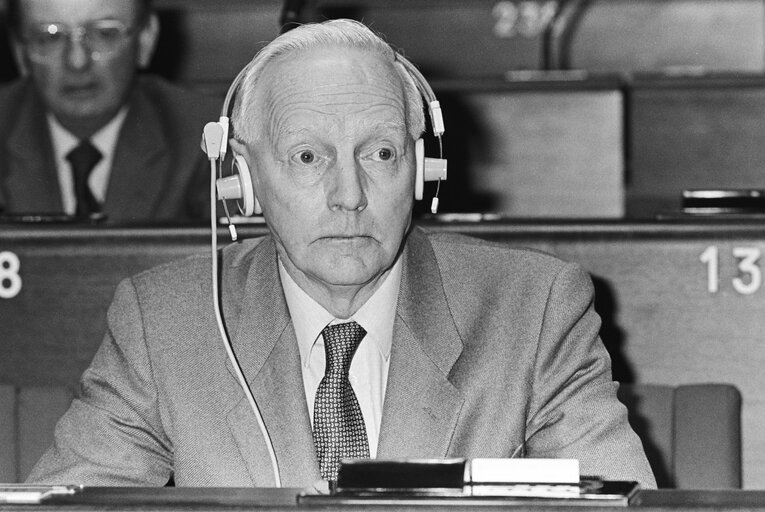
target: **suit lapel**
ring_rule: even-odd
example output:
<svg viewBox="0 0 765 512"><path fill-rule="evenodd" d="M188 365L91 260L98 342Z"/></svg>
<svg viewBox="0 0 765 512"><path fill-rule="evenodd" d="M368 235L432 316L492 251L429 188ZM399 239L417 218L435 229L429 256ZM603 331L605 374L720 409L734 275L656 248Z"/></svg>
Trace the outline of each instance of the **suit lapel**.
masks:
<svg viewBox="0 0 765 512"><path fill-rule="evenodd" d="M56 213L63 211L63 207L52 145L43 107L32 90L31 85L26 84L27 90L23 92L15 126L6 142L6 149L9 156L4 187L8 192L8 200L15 212Z"/></svg>
<svg viewBox="0 0 765 512"><path fill-rule="evenodd" d="M297 343L278 275L275 247L271 239L267 238L255 248L251 263L246 262L249 269L241 300L232 300L226 314L238 319L237 325L232 329L234 350L246 377L273 443L281 475L282 486L302 486L320 479L304 390ZM255 483L261 485L273 485L269 468L268 455L253 414L244 397L229 414L231 429ZM227 363L233 375L233 367ZM234 307L242 308L237 312Z"/></svg>
<svg viewBox="0 0 765 512"><path fill-rule="evenodd" d="M164 183L168 175L172 171L169 144L166 138L165 131L161 129L163 122L158 111L153 106L140 87L136 87L130 102L130 106L119 135L108 185L104 209L108 218L128 219L136 212L142 212L142 216L147 216L156 210L160 201Z"/></svg>
<svg viewBox="0 0 765 512"><path fill-rule="evenodd" d="M404 265L394 330L394 335L378 452L378 458L412 458L443 457L448 455L449 446L464 399L459 391L448 379L449 372L462 351L462 343L449 310L432 246L420 230L416 229L409 236L404 253Z"/></svg>

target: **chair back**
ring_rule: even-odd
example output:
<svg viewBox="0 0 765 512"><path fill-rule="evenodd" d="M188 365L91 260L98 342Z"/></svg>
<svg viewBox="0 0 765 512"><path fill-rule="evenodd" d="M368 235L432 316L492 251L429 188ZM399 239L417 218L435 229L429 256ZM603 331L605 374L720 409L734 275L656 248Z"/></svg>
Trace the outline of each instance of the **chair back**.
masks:
<svg viewBox="0 0 765 512"><path fill-rule="evenodd" d="M648 384L621 384L618 393L619 400L628 408L630 425L640 437L660 488L699 489L738 489L742 486L741 465L741 395L737 388L730 384L711 383L673 386Z"/></svg>
<svg viewBox="0 0 765 512"><path fill-rule="evenodd" d="M17 386L6 384L0 384L0 482L9 483L23 482L37 461L52 442L55 425L71 403L73 394L68 388L49 386Z"/></svg>

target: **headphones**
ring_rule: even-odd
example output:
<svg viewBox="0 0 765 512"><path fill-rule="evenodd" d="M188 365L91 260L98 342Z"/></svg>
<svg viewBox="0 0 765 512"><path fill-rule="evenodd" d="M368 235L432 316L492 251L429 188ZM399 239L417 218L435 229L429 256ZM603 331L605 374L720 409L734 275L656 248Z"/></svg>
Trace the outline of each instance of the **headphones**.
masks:
<svg viewBox="0 0 765 512"><path fill-rule="evenodd" d="M232 175L222 177L222 163L227 152L229 128L230 124L229 116L232 99L247 73L249 66L245 66L236 77L228 89L221 111L220 120L210 122L204 127L201 146L211 162L218 161L218 175L215 186L218 200L223 201L224 210L234 241L236 237L225 200L236 200L241 215L246 216L261 214L262 210L255 195L249 168L244 158L234 152L232 163ZM425 182L437 181L438 185L431 204L432 213L437 213L439 204L438 197L441 181L447 179L447 160L443 158L442 136L445 131L440 104L427 81L415 66L399 53L395 51L395 61L413 81L422 97L427 104L432 130L439 143L439 158L429 158L424 156L424 142L422 138L416 139L415 146L416 172L414 197L418 200L423 200Z"/></svg>

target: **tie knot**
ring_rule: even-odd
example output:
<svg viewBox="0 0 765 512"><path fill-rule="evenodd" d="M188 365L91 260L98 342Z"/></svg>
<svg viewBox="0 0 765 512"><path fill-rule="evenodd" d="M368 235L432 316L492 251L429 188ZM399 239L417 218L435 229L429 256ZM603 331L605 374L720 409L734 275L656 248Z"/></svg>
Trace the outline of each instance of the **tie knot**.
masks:
<svg viewBox="0 0 765 512"><path fill-rule="evenodd" d="M347 374L350 368L351 362L357 348L366 334L366 330L357 323L352 321L346 323L327 326L321 333L324 339L326 358L326 372L342 372Z"/></svg>
<svg viewBox="0 0 765 512"><path fill-rule="evenodd" d="M100 152L88 139L83 139L77 146L68 153L66 157L72 166L72 169L76 179L86 178L102 157Z"/></svg>

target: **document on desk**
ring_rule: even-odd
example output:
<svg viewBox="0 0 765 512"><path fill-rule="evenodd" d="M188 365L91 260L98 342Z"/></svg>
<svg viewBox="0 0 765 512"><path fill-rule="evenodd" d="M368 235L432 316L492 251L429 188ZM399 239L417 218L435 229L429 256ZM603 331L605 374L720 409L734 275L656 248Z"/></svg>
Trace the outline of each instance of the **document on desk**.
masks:
<svg viewBox="0 0 765 512"><path fill-rule="evenodd" d="M57 496L63 496L72 495L81 491L83 487L80 485L48 485L26 484L0 484L0 504L34 504L41 503L50 498Z"/></svg>

